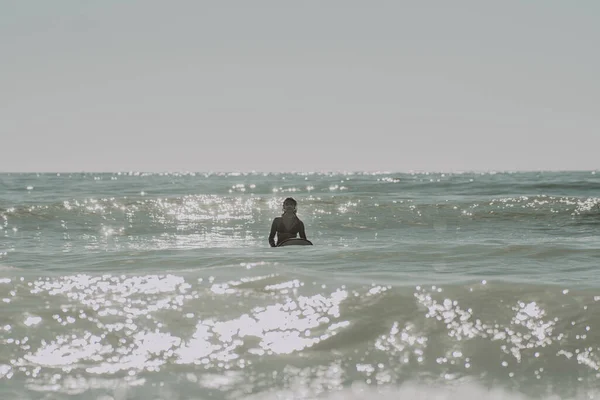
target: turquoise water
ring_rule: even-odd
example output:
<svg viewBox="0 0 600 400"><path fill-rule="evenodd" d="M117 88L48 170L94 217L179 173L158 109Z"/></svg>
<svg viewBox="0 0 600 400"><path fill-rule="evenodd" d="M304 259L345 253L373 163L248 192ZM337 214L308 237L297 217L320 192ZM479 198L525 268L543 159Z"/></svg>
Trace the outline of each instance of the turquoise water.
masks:
<svg viewBox="0 0 600 400"><path fill-rule="evenodd" d="M0 398L164 399L461 398L600 398L600 275L600 173L578 172L415 174L388 173L206 174L83 173L0 174ZM290 195L299 201L298 213L314 246L269 247L267 238L272 219L280 214L282 200Z"/></svg>

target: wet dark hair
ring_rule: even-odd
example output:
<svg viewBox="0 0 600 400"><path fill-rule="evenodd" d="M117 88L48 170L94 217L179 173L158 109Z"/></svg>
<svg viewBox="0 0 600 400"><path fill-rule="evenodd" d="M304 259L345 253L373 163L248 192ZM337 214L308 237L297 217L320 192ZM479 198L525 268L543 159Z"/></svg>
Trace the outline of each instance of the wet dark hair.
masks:
<svg viewBox="0 0 600 400"><path fill-rule="evenodd" d="M295 206L297 206L297 201L291 197L289 197L285 199L283 203L284 205L287 204L291 204Z"/></svg>

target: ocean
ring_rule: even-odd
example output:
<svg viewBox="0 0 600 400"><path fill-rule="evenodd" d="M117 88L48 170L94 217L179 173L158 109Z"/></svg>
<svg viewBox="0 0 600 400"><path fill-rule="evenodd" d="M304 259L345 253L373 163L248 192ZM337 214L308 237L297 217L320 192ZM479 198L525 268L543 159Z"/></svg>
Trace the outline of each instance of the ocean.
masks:
<svg viewBox="0 0 600 400"><path fill-rule="evenodd" d="M0 174L0 399L330 399L600 399L600 172L572 172L409 173L371 172L341 173L88 173ZM298 200L298 213L314 246L270 247L267 240L272 219L280 215L282 201L288 196Z"/></svg>

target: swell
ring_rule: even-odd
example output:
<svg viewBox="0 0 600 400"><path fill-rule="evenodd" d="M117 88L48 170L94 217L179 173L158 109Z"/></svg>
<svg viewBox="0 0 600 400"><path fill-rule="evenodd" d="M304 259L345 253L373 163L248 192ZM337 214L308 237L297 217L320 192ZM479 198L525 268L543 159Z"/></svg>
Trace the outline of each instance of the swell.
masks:
<svg viewBox="0 0 600 400"><path fill-rule="evenodd" d="M4 341L0 364L8 363L19 380L27 372L36 371L34 382L48 384L64 366L84 379L96 376L110 379L125 374L142 375L151 380L167 374L195 374L201 364L203 373L219 375L241 372L246 383L272 388L294 388L285 384L302 377L313 383L326 375L329 383L365 382L377 385L396 385L411 382L425 382L442 385L467 381L535 394L550 390L569 397L578 389L595 387L600 369L600 299L596 290L567 290L555 285L531 285L478 281L465 284L417 286L399 286L357 283L324 287L320 281L312 283L300 275L275 273L270 268L235 280L200 279L194 274L122 275L78 275L0 283L0 295L13 298L9 308L3 308L4 323L11 326L10 339L28 337L25 345L11 340ZM36 303L46 303L46 308L31 308ZM8 339L8 335L0 330L0 340Z"/></svg>
<svg viewBox="0 0 600 400"><path fill-rule="evenodd" d="M329 199L317 198L304 199L302 206L305 215L321 211L334 216L348 213L370 217L396 212L403 213L411 213L418 216L435 217L441 214L460 216L473 216L485 218L510 217L523 217L545 215L600 215L600 197L547 196L481 197L475 200L457 199L450 198L442 201L431 202L426 199L416 200L408 200L401 197L385 196L375 199L353 194L342 194ZM172 197L153 197L132 200L126 197L110 197L80 200L73 199L49 204L22 204L0 209L0 219L12 219L41 221L62 218L101 218L106 220L126 217L135 214L146 215L155 219L207 220L221 218L246 219L250 216L263 213L274 214L273 199L268 197L254 197L246 199L235 196L205 195L187 195Z"/></svg>
<svg viewBox="0 0 600 400"><path fill-rule="evenodd" d="M0 210L0 219L4 220L5 227L9 222L24 224L29 222L34 223L42 223L46 221L63 221L67 220L80 224L85 224L90 221L123 222L131 224L135 222L139 223L160 224L226 219L247 220L251 214L254 200L244 201L238 198L200 195L189 195L180 197L162 198L151 198L132 200L125 197L118 198L112 197L106 198L78 200L74 199L48 204L22 204Z"/></svg>

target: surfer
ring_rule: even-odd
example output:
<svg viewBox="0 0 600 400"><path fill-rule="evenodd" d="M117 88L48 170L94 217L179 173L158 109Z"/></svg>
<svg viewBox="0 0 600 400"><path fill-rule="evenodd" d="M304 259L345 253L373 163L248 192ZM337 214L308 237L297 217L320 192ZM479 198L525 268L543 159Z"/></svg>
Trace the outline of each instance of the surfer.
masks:
<svg viewBox="0 0 600 400"><path fill-rule="evenodd" d="M284 200L283 205L283 213L281 217L274 218L268 240L271 247L276 247L276 245L290 238L296 238L299 233L300 238L307 240L306 236L304 224L296 215L297 209L297 201L290 197ZM275 241L275 235L277 235L277 244Z"/></svg>

